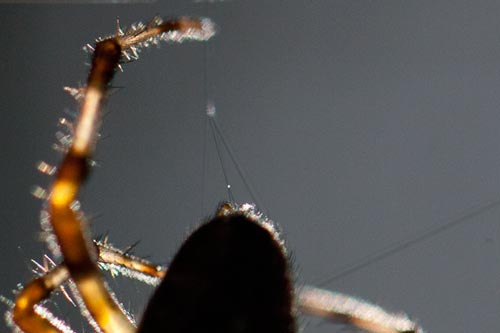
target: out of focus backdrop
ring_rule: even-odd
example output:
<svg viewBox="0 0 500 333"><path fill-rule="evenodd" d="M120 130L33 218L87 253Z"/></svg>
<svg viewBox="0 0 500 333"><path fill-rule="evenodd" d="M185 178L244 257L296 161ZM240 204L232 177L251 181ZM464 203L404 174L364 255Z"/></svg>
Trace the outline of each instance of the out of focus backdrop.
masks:
<svg viewBox="0 0 500 333"><path fill-rule="evenodd" d="M91 220L93 235L108 234L112 243L122 248L139 241L134 253L167 265L188 232L205 219L228 194L211 132L206 132L206 105L215 104L216 119L264 209L282 227L293 261L296 285L313 284L364 298L392 310L405 311L430 333L496 332L500 327L500 3L493 1L294 1L178 1L102 4L40 2L16 3L0 2L0 136L1 175L0 214L0 294L12 299L12 290L32 277L30 259L40 260L46 251L39 239L38 213L42 204L29 194L33 185L48 186L50 179L35 172L36 161L58 162L60 155L52 150L59 116L72 117L77 105L61 88L85 83L88 58L81 46L114 32L117 16L125 26L158 14L166 17L184 15L210 17L217 25L218 35L208 43L164 44L144 51L138 61L126 65L113 84L120 88L110 97L96 156L97 166L83 193L82 206ZM137 283L118 278L110 283L131 312L140 315L151 290ZM225 170L237 202L253 201L224 151ZM355 329L308 318L301 318L302 332L341 332ZM88 331L62 298L56 299L59 314L69 318L76 331Z"/></svg>

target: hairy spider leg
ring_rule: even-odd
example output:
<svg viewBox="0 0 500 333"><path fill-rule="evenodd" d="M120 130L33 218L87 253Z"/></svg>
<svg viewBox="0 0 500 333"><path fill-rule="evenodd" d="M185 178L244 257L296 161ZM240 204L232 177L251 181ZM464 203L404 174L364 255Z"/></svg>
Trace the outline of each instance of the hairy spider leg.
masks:
<svg viewBox="0 0 500 333"><path fill-rule="evenodd" d="M103 105L106 98L108 87L121 60L136 59L140 47L144 47L159 40L180 41L187 40L207 40L215 33L210 21L187 18L181 18L162 23L160 19L154 19L147 25L134 26L125 33L118 26L116 35L98 42L93 50L92 66L88 77L83 100L72 143L58 169L48 201L49 212L51 217L51 225L64 259L64 263L71 278L75 283L86 309L101 330L106 333L118 332L123 333L131 333L135 331L135 327L109 293L98 267L96 254L87 230L72 207L72 203L76 200L79 191L89 172L89 162L94 151ZM49 297L56 284L64 277L61 272L56 280L37 278L30 282L18 296L13 311L13 321L26 333L57 333L61 331L44 317L35 312L34 307L38 302Z"/></svg>
<svg viewBox="0 0 500 333"><path fill-rule="evenodd" d="M98 265L100 269L110 272L113 276L120 275L137 280L144 283L155 286L159 284L164 277L166 272L166 268L129 254L108 244L98 241L94 241L95 249L98 256ZM31 316L36 319L36 315L42 316L54 327L60 332L69 333L73 333L73 331L63 320L58 318L54 315L46 308L39 304L50 295L53 291L63 288L65 283L72 283L70 279L70 274L64 262L49 269L44 270L38 277L23 288L32 296L29 300L31 304L28 308L35 313Z"/></svg>

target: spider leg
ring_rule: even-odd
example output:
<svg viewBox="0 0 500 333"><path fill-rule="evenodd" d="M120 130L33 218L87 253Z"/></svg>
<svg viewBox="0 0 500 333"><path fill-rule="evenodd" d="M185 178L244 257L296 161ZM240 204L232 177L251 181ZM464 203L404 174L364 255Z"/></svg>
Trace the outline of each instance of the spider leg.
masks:
<svg viewBox="0 0 500 333"><path fill-rule="evenodd" d="M65 266L57 266L50 270L44 275L34 279L23 288L16 301L13 311L13 319L18 326L25 332L54 333L59 333L64 332L56 323L37 311L38 303L48 298L51 292L61 286L69 277L69 273Z"/></svg>
<svg viewBox="0 0 500 333"><path fill-rule="evenodd" d="M166 268L163 266L157 265L144 259L125 253L125 252L111 246L111 245L100 242L95 242L98 248L99 258L99 267L103 270L109 271L113 275L122 275L156 287L166 275Z"/></svg>
<svg viewBox="0 0 500 333"><path fill-rule="evenodd" d="M51 224L64 259L65 268L59 268L46 277L35 279L28 284L16 300L13 312L13 320L23 331L31 333L56 333L60 330L34 311L35 304L47 298L52 290L70 276L74 282L86 308L101 330L106 333L118 332L123 333L132 333L136 329L109 293L97 265L98 256L88 235L88 230L81 222L71 204L77 200L78 193L89 172L89 165L97 139L103 105L106 99L108 87L118 66L123 59L136 58L141 47L146 47L161 40L173 41L196 40L206 40L214 34L213 26L209 20L203 20L184 18L163 22L157 17L146 25L140 24L133 26L124 33L121 29L117 29L117 35L98 41L93 51L92 65L88 78L78 120L74 132L73 140L57 172L48 201L48 210L51 217Z"/></svg>
<svg viewBox="0 0 500 333"><path fill-rule="evenodd" d="M302 313L319 317L334 321L347 323L375 333L423 333L423 331L416 323L412 321L403 313L390 313L378 306L356 298L355 297L310 286L303 286L297 293L297 298L298 308Z"/></svg>
<svg viewBox="0 0 500 333"><path fill-rule="evenodd" d="M24 286L17 299L13 311L13 318L17 325L25 332L52 333L68 333L72 331L64 322L53 315L46 309L39 304L49 298L51 293L59 288L70 279L70 275L67 265L63 263L54 267ZM146 260L127 254L120 250L109 245L94 241L98 255L98 263L99 267L152 285L157 285L165 275L166 271L164 267L156 265Z"/></svg>

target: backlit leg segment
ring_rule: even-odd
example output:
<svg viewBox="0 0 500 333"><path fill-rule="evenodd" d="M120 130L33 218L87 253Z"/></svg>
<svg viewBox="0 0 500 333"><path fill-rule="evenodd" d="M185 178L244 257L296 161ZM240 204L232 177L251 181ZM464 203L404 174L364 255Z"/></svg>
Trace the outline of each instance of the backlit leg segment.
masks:
<svg viewBox="0 0 500 333"><path fill-rule="evenodd" d="M99 41L93 49L92 65L88 78L78 120L75 127L73 140L57 172L48 200L48 209L51 219L52 229L57 239L67 271L62 268L49 272L47 277L37 278L25 287L16 301L13 311L13 319L20 328L29 333L54 333L60 331L34 311L35 304L48 297L51 291L69 275L74 282L88 311L102 331L106 333L133 333L135 328L108 292L97 263L98 255L85 227L72 207L77 197L79 191L89 172L89 162L93 153L99 127L103 105L107 95L107 89L122 58L136 58L141 47L146 47L161 40L175 41L194 40L206 40L214 34L210 21L186 18L163 22L156 18L147 25L139 24L123 32L119 27L115 36Z"/></svg>

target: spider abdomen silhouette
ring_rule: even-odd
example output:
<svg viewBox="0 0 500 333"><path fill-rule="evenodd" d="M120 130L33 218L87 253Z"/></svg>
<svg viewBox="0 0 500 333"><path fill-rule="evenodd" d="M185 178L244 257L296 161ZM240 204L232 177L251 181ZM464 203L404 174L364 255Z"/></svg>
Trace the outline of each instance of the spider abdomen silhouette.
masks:
<svg viewBox="0 0 500 333"><path fill-rule="evenodd" d="M139 332L199 332L242 333L259 332L290 333L295 332L294 318L292 314L293 290L289 276L287 259L282 247L268 230L241 214L237 213L225 216L218 216L202 226L187 239L169 267L168 273L150 301L139 328Z"/></svg>

